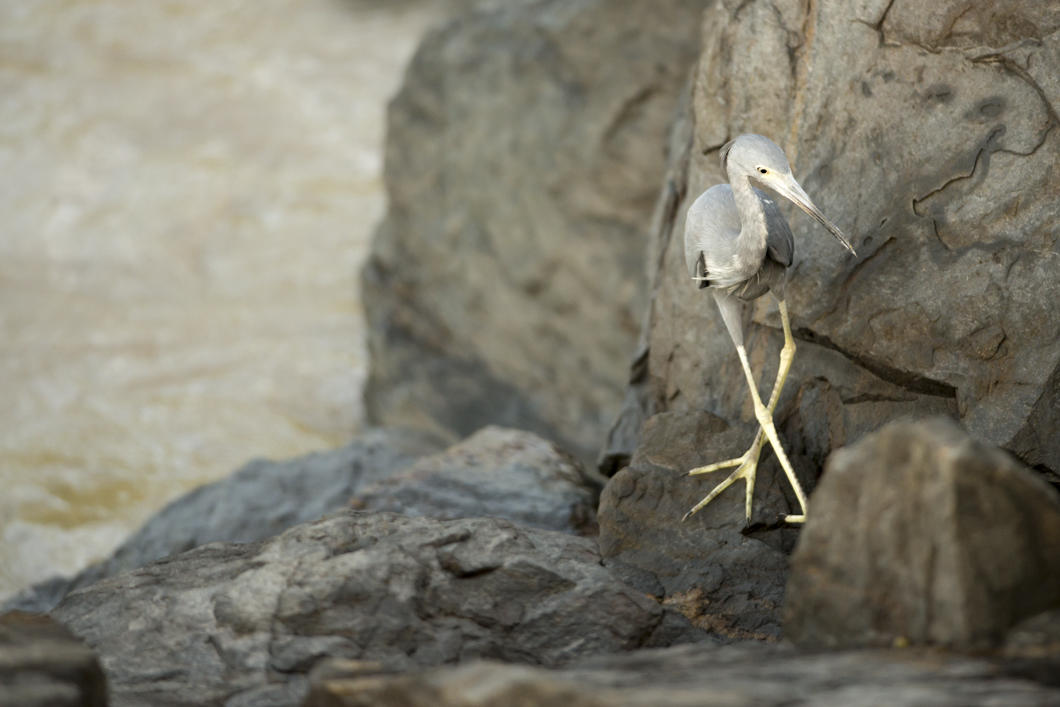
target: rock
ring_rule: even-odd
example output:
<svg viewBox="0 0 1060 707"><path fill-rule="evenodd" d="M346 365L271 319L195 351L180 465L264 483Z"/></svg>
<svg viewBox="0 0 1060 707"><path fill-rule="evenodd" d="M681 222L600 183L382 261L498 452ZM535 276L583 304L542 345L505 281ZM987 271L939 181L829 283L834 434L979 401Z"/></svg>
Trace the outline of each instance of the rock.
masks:
<svg viewBox="0 0 1060 707"><path fill-rule="evenodd" d="M888 645L895 642L928 643L975 651L996 646L1014 624L1026 617L1060 605L1060 499L1047 484L1003 452L974 441L949 420L895 423L847 448L835 452L810 503L810 512L793 557L784 611L784 635L799 644L811 646Z"/></svg>
<svg viewBox="0 0 1060 707"><path fill-rule="evenodd" d="M753 421L753 412L734 350L712 299L689 285L683 261L683 218L688 205L706 188L723 180L717 152L726 141L746 131L770 135L787 150L794 173L822 210L851 236L859 257L850 257L819 227L796 210L790 215L797 246L787 296L799 349L777 413L789 443L815 461L899 416L955 415L976 439L1008 449L1028 464L1059 471L1060 312L1050 304L1060 299L1055 165L1060 154L1059 121L1060 18L1035 0L969 4L952 0L925 6L876 0L858 4L721 0L705 12L703 51L686 114L670 142L678 145L664 183L652 243L652 301L644 326L641 372L607 447L612 458L636 447L631 421L665 410L708 410L728 420ZM775 306L768 296L747 307L751 324L747 350L764 389L771 385L782 337Z"/></svg>
<svg viewBox="0 0 1060 707"><path fill-rule="evenodd" d="M423 425L462 437L490 423L530 430L555 440L584 459L594 458L608 421L622 399L625 371L643 303L643 235L650 222L654 196L665 165L663 147L674 104L697 53L699 18L710 0L662 0L650 3L615 3L602 0L526 0L493 4L462 17L424 40L389 111L385 167L389 207L362 275L371 364L366 393L367 415L378 423Z"/></svg>
<svg viewBox="0 0 1060 707"><path fill-rule="evenodd" d="M993 705L1043 707L1060 701L1059 689L1008 676L995 662L923 651L854 651L801 654L789 648L748 642L729 646L684 646L585 659L558 670L481 661L402 675L387 674L367 666L330 665L316 673L305 707L505 707L512 705L595 707L704 707L740 705L776 706L798 704L868 707L874 705L931 705L941 707L966 707Z"/></svg>
<svg viewBox="0 0 1060 707"><path fill-rule="evenodd" d="M1060 687L1060 609L1054 609L1034 616L1019 623L1007 634L1001 652L1006 661L1006 667L1008 671L1040 682Z"/></svg>
<svg viewBox="0 0 1060 707"><path fill-rule="evenodd" d="M1017 624L1007 635L1003 648L1003 654L1008 657L1017 658L1049 658L1060 669L1060 608L1038 614ZM1060 680L1060 670L1056 671L1055 676Z"/></svg>
<svg viewBox="0 0 1060 707"><path fill-rule="evenodd" d="M555 666L578 656L626 650L655 643L658 629L674 634L662 608L652 599L618 581L601 563L593 540L568 534L520 527L499 519L438 520L347 510L255 544L211 544L102 581L67 596L52 614L97 651L108 675L115 705L296 705L305 693L307 671L323 656L378 662L395 671L479 658Z"/></svg>
<svg viewBox="0 0 1060 707"><path fill-rule="evenodd" d="M91 566L71 578L56 578L34 586L13 598L4 608L46 613L69 592L115 574L194 547L215 541L250 542L268 538L296 524L317 519L329 512L345 507L360 487L407 466L420 457L438 450L441 445L438 439L421 431L398 428L369 429L345 447L281 462L254 460L225 479L199 487L167 505L104 561Z"/></svg>
<svg viewBox="0 0 1060 707"><path fill-rule="evenodd" d="M63 627L50 618L19 612L11 612L0 616L0 705L15 707L105 707L107 703L106 679L94 654Z"/></svg>
<svg viewBox="0 0 1060 707"><path fill-rule="evenodd" d="M445 451L421 459L403 471L381 478L359 490L353 502L354 508L444 519L485 516L504 518L525 526L584 534L596 534L595 510L599 487L585 472L577 461L560 451L551 443L531 433L489 426Z"/></svg>
<svg viewBox="0 0 1060 707"><path fill-rule="evenodd" d="M603 491L598 515L600 551L607 565L631 584L658 597L702 628L729 639L748 638L778 640L781 628L780 613L788 565L786 553L794 544L796 530L775 526L745 534L745 486L740 481L684 523L683 516L729 472L689 478L685 471L698 465L739 456L750 444L756 429L743 425L732 426L709 413L665 413L657 414L645 424L641 443L630 465L610 480ZM786 495L786 480L771 454L763 453L755 490L754 520L773 521L796 508Z"/></svg>

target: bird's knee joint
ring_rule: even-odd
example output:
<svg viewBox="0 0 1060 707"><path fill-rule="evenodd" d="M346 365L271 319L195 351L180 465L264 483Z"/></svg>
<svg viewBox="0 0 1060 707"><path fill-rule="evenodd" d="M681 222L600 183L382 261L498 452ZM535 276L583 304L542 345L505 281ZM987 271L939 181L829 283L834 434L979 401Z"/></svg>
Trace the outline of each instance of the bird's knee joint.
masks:
<svg viewBox="0 0 1060 707"><path fill-rule="evenodd" d="M765 424L768 422L772 422L772 415L766 406L756 401L755 408L755 415L760 424Z"/></svg>

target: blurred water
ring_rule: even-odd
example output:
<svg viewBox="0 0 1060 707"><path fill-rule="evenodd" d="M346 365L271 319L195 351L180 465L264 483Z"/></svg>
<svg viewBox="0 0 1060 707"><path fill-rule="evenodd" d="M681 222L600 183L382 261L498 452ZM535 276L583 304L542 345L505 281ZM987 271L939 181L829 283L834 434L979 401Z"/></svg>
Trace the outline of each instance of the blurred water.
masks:
<svg viewBox="0 0 1060 707"><path fill-rule="evenodd" d="M359 3L352 0L158 0L0 0L0 427L0 599L24 585L102 557L158 507L185 490L228 473L254 455L281 458L343 443L361 422L360 391L366 366L356 274L374 225L382 214L381 149L385 105L418 38L440 10L429 3Z"/></svg>

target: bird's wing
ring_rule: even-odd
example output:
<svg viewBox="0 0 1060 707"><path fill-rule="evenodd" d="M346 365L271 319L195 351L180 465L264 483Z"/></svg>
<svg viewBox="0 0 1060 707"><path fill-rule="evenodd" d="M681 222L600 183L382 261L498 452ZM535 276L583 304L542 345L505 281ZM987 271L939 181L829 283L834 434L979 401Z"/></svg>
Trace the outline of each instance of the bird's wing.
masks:
<svg viewBox="0 0 1060 707"><path fill-rule="evenodd" d="M696 278L699 290L710 286L708 279L705 262L705 255L701 250L695 262L695 268L693 277Z"/></svg>
<svg viewBox="0 0 1060 707"><path fill-rule="evenodd" d="M768 257L786 268L792 264L794 252L794 241L792 232L788 223L781 213L775 201L763 191L756 188L755 192L761 201L765 215L767 228L767 249Z"/></svg>

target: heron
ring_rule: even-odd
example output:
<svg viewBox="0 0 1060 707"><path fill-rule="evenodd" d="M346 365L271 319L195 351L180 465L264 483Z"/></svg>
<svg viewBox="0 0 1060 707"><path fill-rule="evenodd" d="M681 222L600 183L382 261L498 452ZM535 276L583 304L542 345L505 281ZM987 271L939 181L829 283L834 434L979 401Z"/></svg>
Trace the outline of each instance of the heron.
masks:
<svg viewBox="0 0 1060 707"><path fill-rule="evenodd" d="M746 133L723 145L719 158L730 183L716 185L703 192L688 209L685 226L685 260L690 276L700 289L709 288L719 309L729 335L734 343L750 392L759 429L749 449L739 457L695 468L687 473L694 476L736 467L734 471L684 516L686 521L739 479L746 480L745 516L750 524L754 486L760 453L767 439L798 499L801 514L783 516L786 523L802 523L806 516L806 498L777 433L772 417L796 350L783 289L794 254L794 237L775 201L762 189L767 189L792 202L823 225L852 255L856 251L840 229L822 214L795 179L783 150L767 137ZM776 379L767 404L762 402L744 345L741 304L760 297L770 292L777 301L784 337Z"/></svg>

